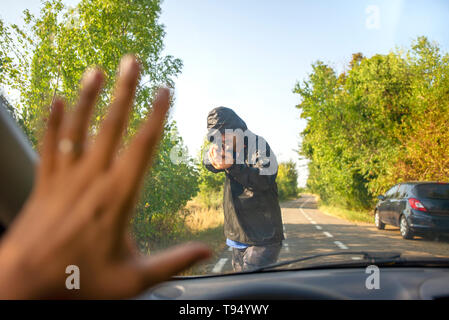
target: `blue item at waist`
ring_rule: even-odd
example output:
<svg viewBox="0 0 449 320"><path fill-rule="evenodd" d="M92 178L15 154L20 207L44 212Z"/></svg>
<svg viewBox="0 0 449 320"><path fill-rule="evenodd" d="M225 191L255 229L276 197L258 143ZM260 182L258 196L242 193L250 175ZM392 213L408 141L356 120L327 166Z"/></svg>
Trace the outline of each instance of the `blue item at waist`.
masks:
<svg viewBox="0 0 449 320"><path fill-rule="evenodd" d="M245 249L249 247L249 245L242 243L229 239L227 239L226 242L227 245L234 248L241 249Z"/></svg>

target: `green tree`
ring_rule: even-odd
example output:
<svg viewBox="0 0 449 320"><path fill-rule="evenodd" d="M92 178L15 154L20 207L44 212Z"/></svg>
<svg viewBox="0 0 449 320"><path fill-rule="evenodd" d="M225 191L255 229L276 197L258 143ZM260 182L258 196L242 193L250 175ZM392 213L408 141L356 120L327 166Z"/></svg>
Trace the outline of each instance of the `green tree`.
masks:
<svg viewBox="0 0 449 320"><path fill-rule="evenodd" d="M83 0L74 8L66 8L60 0L42 1L42 8L39 16L32 15L28 10L24 10L24 24L22 28L16 25L7 26L1 25L1 54L3 74L0 83L20 92L20 103L16 106L23 119L25 127L32 142L36 145L43 123L42 118L46 118L49 106L55 95L64 96L69 102L73 102L79 88L79 81L85 69L91 66L100 66L106 73L107 81L94 118L93 129L99 123L104 115L114 85L113 81L121 56L128 53L133 53L138 56L142 64L142 80L136 93L136 107L132 115L129 128L131 135L135 130L138 124L149 110L157 85L173 85L172 78L180 72L183 63L178 59L162 55L164 31L163 27L158 21L160 13L160 0L127 1L123 0Z"/></svg>
<svg viewBox="0 0 449 320"><path fill-rule="evenodd" d="M420 37L413 43L412 48L407 55L413 80L412 86L411 103L412 112L404 131L400 139L403 146L397 161L392 171L392 181L414 180L449 181L449 159L448 155L449 143L449 54L442 54L437 44L429 42L426 38Z"/></svg>
<svg viewBox="0 0 449 320"><path fill-rule="evenodd" d="M159 21L160 7L160 0L81 0L75 8L66 8L60 0L42 1L41 13L36 16L24 10L24 26L0 24L0 85L20 94L15 107L17 117L35 147L40 138L51 103L56 95L66 97L69 106L74 103L79 87L79 81L85 69L91 66L100 66L104 71L107 79L94 115L91 130L93 135L106 113L107 105L114 87L113 83L120 58L127 53L134 53L141 61L141 80L136 92L135 106L130 118L125 144L136 131L141 122L151 110L152 101L157 87L161 85L173 86L173 78L179 74L182 66L181 60L162 54L165 31ZM133 227L137 239L143 247L148 247L148 242L157 238L157 228L154 223L156 215L169 221L175 214L197 191L197 174L191 161L176 164L171 161L170 153L174 146L183 149L183 143L176 129L176 124L169 121L152 173L145 180L141 200L138 205Z"/></svg>
<svg viewBox="0 0 449 320"><path fill-rule="evenodd" d="M375 203L375 196L384 191L397 182L407 180L440 180L447 176L449 170L447 156L449 138L447 129L448 117L448 91L449 87L448 54L441 54L437 45L429 42L425 37L419 37L405 54L401 50L384 55L378 55L368 58L359 53L354 55L349 65L349 70L339 75L330 67L321 62L313 64L311 73L307 80L295 86L294 92L301 96L301 103L297 106L301 111L301 117L308 121L302 137L300 154L310 160L308 186L311 191L317 193L325 203L339 205L350 208L369 208Z"/></svg>
<svg viewBox="0 0 449 320"><path fill-rule="evenodd" d="M276 182L277 182L279 197L282 200L297 197L298 193L298 185L297 187L298 174L295 163L291 161L279 163L278 168L278 172Z"/></svg>

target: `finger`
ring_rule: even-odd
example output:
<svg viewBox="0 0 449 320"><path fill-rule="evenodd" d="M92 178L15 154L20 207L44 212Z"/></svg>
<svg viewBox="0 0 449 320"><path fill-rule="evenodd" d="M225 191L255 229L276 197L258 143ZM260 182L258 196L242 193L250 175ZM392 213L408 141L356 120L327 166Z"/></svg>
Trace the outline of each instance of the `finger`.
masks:
<svg viewBox="0 0 449 320"><path fill-rule="evenodd" d="M189 243L172 248L163 252L147 258L143 260L143 262L140 266L143 275L146 288L160 282L166 280L200 261L209 258L212 254L211 250L204 244L200 243Z"/></svg>
<svg viewBox="0 0 449 320"><path fill-rule="evenodd" d="M210 159L212 158L212 153L210 148L207 152L207 158Z"/></svg>
<svg viewBox="0 0 449 320"><path fill-rule="evenodd" d="M117 164L116 171L120 179L122 199L125 203L124 208L130 208L126 202L132 202L140 186L141 181L147 168L151 158L152 158L163 131L166 114L169 108L169 103L170 93L168 89L159 89L158 94L153 104L153 109L150 116L139 131ZM122 210L125 212L130 210ZM124 219L127 219L126 214Z"/></svg>
<svg viewBox="0 0 449 320"><path fill-rule="evenodd" d="M218 170L222 169L222 162L217 160L215 160L215 163L216 169L220 169Z"/></svg>
<svg viewBox="0 0 449 320"><path fill-rule="evenodd" d="M219 157L219 152L218 148L215 147L212 151L212 153L213 159L216 164L218 164L221 159L220 155Z"/></svg>
<svg viewBox="0 0 449 320"><path fill-rule="evenodd" d="M57 98L53 103L50 113L47 129L43 140L43 144L41 154L41 158L39 167L38 172L38 179L39 181L43 178L51 174L55 167L55 162L57 151L57 142L59 130L64 116L64 103L62 99Z"/></svg>
<svg viewBox="0 0 449 320"><path fill-rule="evenodd" d="M131 108L138 80L140 68L139 64L134 56L128 55L123 58L120 64L119 74L115 88L113 102L111 103L110 110L102 125L94 147L92 149L92 154L86 161L91 164L95 171L108 168L118 145L128 120L128 115Z"/></svg>
<svg viewBox="0 0 449 320"><path fill-rule="evenodd" d="M219 165L217 161L217 159L215 153L210 157L210 161L212 165L213 166L217 169L219 169Z"/></svg>
<svg viewBox="0 0 449 320"><path fill-rule="evenodd" d="M83 147L85 143L90 117L95 104L97 100L104 80L103 73L97 68L86 73L83 78L81 85L80 96L74 111L66 120L61 129L61 141L67 141L73 144L73 151L61 154L59 159L61 167L65 167L82 155Z"/></svg>
<svg viewBox="0 0 449 320"><path fill-rule="evenodd" d="M208 154L208 158L211 164L214 165L215 165L214 157L212 149L210 149Z"/></svg>

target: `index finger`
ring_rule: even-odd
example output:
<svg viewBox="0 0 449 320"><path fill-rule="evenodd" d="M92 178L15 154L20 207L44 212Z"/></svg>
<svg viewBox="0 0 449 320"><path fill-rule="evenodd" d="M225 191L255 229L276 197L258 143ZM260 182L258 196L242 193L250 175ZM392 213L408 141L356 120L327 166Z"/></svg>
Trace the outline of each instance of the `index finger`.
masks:
<svg viewBox="0 0 449 320"><path fill-rule="evenodd" d="M119 74L114 92L113 99L108 114L103 122L90 157L87 161L89 162L95 171L105 169L109 166L115 152L127 123L129 112L131 108L135 92L140 71L140 66L135 57L129 54L123 58L120 64L120 69Z"/></svg>
<svg viewBox="0 0 449 320"><path fill-rule="evenodd" d="M221 158L217 153L217 148L214 148L212 151L212 158L210 159L212 163L216 168L220 166Z"/></svg>
<svg viewBox="0 0 449 320"><path fill-rule="evenodd" d="M131 142L130 146L124 153L117 163L115 170L120 180L121 188L122 192L120 201L124 201L127 207L133 206L134 199L149 163L154 153L161 136L164 126L166 114L169 108L169 102L170 94L169 89L161 88L153 104L153 109L151 114L147 120ZM128 213L123 212L123 218L127 219Z"/></svg>

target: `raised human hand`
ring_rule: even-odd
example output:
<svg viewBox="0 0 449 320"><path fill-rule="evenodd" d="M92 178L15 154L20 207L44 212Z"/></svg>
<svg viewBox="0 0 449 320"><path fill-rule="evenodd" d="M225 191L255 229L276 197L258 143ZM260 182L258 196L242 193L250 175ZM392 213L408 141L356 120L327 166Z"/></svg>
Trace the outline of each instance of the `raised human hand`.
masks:
<svg viewBox="0 0 449 320"><path fill-rule="evenodd" d="M93 140L87 137L89 120L103 83L103 73L99 70L90 71L84 76L78 102L73 112L65 112L63 100L56 100L53 104L43 144L41 159L37 169L36 181L31 195L18 216L0 242L0 298L92 298L96 299L132 297L148 287L165 280L196 262L210 256L210 251L205 245L197 243L186 244L149 257L140 255L129 233L129 224L143 176L154 153L161 135L169 105L170 94L168 89L159 89L151 114L131 142L128 148L118 155L117 153L132 105L139 76L139 64L133 56L126 56L122 60L114 94L107 117L102 124L97 137ZM80 271L80 290L68 290L65 285L66 269L70 265L77 265Z"/></svg>

